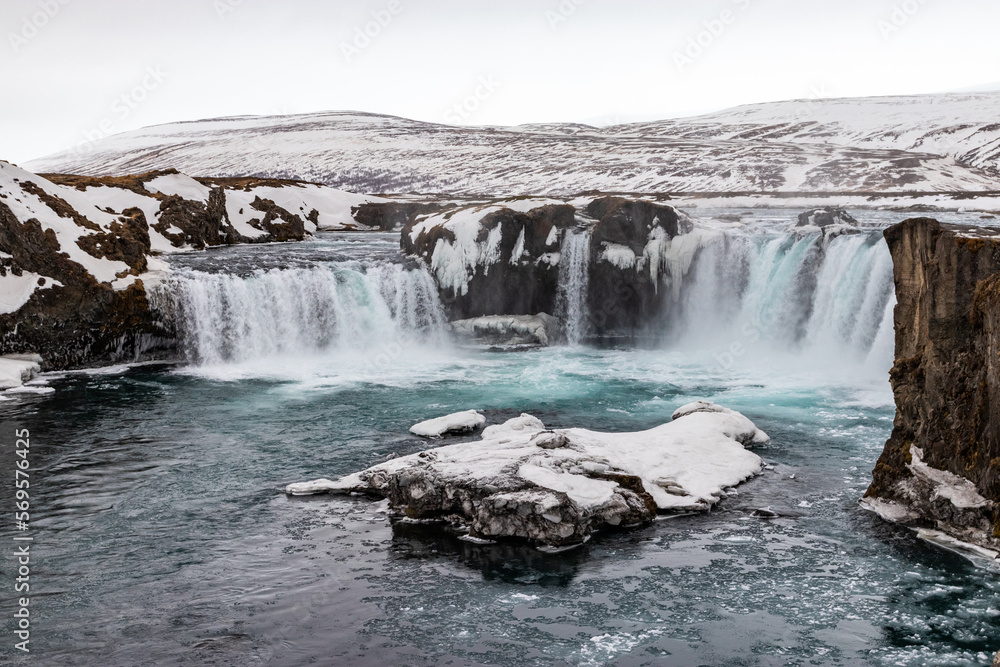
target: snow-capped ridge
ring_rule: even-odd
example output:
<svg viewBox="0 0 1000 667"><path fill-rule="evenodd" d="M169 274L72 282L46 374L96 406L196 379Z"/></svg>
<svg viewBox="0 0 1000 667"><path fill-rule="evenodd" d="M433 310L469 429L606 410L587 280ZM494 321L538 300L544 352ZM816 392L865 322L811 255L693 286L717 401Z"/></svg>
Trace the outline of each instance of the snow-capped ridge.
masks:
<svg viewBox="0 0 1000 667"><path fill-rule="evenodd" d="M31 161L32 169L76 173L122 173L173 167L185 173L235 177L255 174L308 180L354 191L387 193L424 192L476 195L565 195L593 190L604 192L948 192L997 190L1000 182L1000 125L994 120L1000 92L862 98L804 99L742 106L699 116L596 128L572 123L540 123L511 127L458 127L357 112L328 112L281 116L220 118L156 126L108 137L86 156L70 151Z"/></svg>

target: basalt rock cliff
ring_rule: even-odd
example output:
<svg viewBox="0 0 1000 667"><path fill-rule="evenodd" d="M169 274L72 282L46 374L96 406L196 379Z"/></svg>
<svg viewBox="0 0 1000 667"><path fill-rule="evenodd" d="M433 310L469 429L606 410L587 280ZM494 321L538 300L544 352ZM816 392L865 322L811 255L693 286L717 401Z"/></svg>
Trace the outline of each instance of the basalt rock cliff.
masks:
<svg viewBox="0 0 1000 667"><path fill-rule="evenodd" d="M590 247L591 263L588 291L589 319L593 329L602 334L632 332L657 321L662 314L667 301L661 291L680 279L688 267L697 247L697 240L692 236L695 245L686 252L681 248L684 238L674 245L674 239L692 232L692 225L688 218L673 207L640 200L632 200L619 197L602 197L587 205L586 215L597 221L593 228Z"/></svg>
<svg viewBox="0 0 1000 667"><path fill-rule="evenodd" d="M502 202L464 207L408 220L402 230L401 247L404 252L423 258L430 267L452 319L459 320L490 315L531 315L554 312L558 287L560 238L566 229L576 224L575 210L572 206L541 201L535 206L521 202Z"/></svg>
<svg viewBox="0 0 1000 667"><path fill-rule="evenodd" d="M656 322L668 303L663 291L678 286L699 247L699 238L687 216L672 207L645 200L607 196L588 201L524 198L456 205L428 214L407 208L401 239L401 250L424 260L433 274L452 320L501 315L565 314L569 295L560 293L560 282L575 283L588 335L630 334ZM380 204L364 208L366 221L396 220L400 210ZM574 250L580 256L571 256L570 235L586 240ZM571 281L566 273L577 271L579 280Z"/></svg>
<svg viewBox="0 0 1000 667"><path fill-rule="evenodd" d="M1000 230L948 225L927 218L910 219L884 232L892 254L898 303L895 312L896 360L890 376L898 408L893 431L877 464L866 498L883 516L918 527L941 531L968 543L1000 551Z"/></svg>

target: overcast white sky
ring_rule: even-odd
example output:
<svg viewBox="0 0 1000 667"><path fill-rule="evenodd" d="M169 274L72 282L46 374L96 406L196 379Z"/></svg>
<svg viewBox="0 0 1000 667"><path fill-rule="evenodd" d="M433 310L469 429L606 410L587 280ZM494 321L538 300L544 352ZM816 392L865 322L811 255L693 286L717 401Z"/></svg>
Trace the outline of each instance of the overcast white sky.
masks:
<svg viewBox="0 0 1000 667"><path fill-rule="evenodd" d="M785 99L938 92L1000 81L1000 51L997 47L1000 1L988 0L378 0L367 1L271 0L1 0L3 102L0 106L0 158L21 162L76 145L97 134L124 131L151 124L226 115L291 113L348 109L386 113L428 121L485 124L590 120L611 116L629 119L685 115L751 102ZM348 56L344 51L373 18L373 11L388 25L367 25L374 37ZM460 116L452 107L478 93L482 99L467 102Z"/></svg>

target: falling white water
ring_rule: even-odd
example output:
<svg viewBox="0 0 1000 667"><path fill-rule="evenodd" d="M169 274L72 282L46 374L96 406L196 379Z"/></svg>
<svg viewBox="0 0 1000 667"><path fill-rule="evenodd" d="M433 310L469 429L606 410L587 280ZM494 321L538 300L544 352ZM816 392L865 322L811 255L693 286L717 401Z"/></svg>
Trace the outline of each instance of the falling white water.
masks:
<svg viewBox="0 0 1000 667"><path fill-rule="evenodd" d="M735 356L754 350L787 351L796 350L818 359L863 361L888 368L892 358L892 307L894 300L891 256L879 233L842 235L828 240L819 235L728 233L708 241L686 278L682 293L671 309L672 331L684 346L718 350L718 357L732 363Z"/></svg>
<svg viewBox="0 0 1000 667"><path fill-rule="evenodd" d="M820 234L728 230L706 235L689 270L670 274L676 290L660 290L670 307L663 334L667 346L713 355L724 367L753 356L765 360L795 355L833 365L846 361L881 370L887 370L893 357L893 290L891 257L879 232L849 234L825 240ZM369 251L362 262L341 261L232 274L180 269L151 293L151 301L166 322L174 326L186 357L199 366L252 362L286 355L306 359L319 353L369 350L399 341L436 343L448 337L448 325L433 277L426 268L402 265L390 258L372 257ZM590 236L586 230L567 230L562 241L556 313L563 320L568 343L578 346L591 334L588 307Z"/></svg>
<svg viewBox="0 0 1000 667"><path fill-rule="evenodd" d="M384 264L362 271L352 265L328 265L309 268L261 270L248 276L187 271L174 275L153 293L153 306L168 320L173 322L189 360L203 365L256 360L275 356L334 350L361 350L399 337L431 339L444 336L447 324L432 278L425 270L408 270L397 264Z"/></svg>
<svg viewBox="0 0 1000 667"><path fill-rule="evenodd" d="M562 319L567 339L570 344L577 345L583 342L589 330L587 301L589 281L590 247L590 231L567 231L562 241L559 269L559 284L557 302L557 314Z"/></svg>

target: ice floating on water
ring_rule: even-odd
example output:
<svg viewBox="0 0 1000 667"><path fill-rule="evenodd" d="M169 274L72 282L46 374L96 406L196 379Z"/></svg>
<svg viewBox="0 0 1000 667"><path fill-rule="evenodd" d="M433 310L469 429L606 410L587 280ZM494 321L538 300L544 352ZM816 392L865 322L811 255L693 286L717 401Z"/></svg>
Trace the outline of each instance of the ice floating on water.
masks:
<svg viewBox="0 0 1000 667"><path fill-rule="evenodd" d="M31 380L40 370L41 357L36 354L16 354L0 356L0 390L16 388Z"/></svg>
<svg viewBox="0 0 1000 667"><path fill-rule="evenodd" d="M448 434L459 434L472 432L484 426L486 422L485 416L475 410L468 410L424 421L414 425L410 429L411 433L418 436L430 438L436 438Z"/></svg>
<svg viewBox="0 0 1000 667"><path fill-rule="evenodd" d="M964 557L979 565L984 565L1000 570L1000 554L996 551L965 542L940 531L928 529L920 529L916 532L918 538L933 544Z"/></svg>
<svg viewBox="0 0 1000 667"><path fill-rule="evenodd" d="M762 460L743 445L768 442L768 436L742 414L705 401L679 408L673 421L646 431L631 433L607 433L578 429L548 431L539 419L527 414L484 429L481 440L442 447L395 459L333 481L324 479L289 485L285 492L293 496L320 493L368 493L388 498L392 507L414 518L443 518L466 527L474 538L520 537L551 546L577 545L603 526L626 526L651 521L657 513L707 510L726 495L725 489L735 486L761 471Z"/></svg>
<svg viewBox="0 0 1000 667"><path fill-rule="evenodd" d="M492 315L451 322L452 330L458 335L485 344L512 348L528 346L548 346L560 333L559 320L545 313L534 315Z"/></svg>

